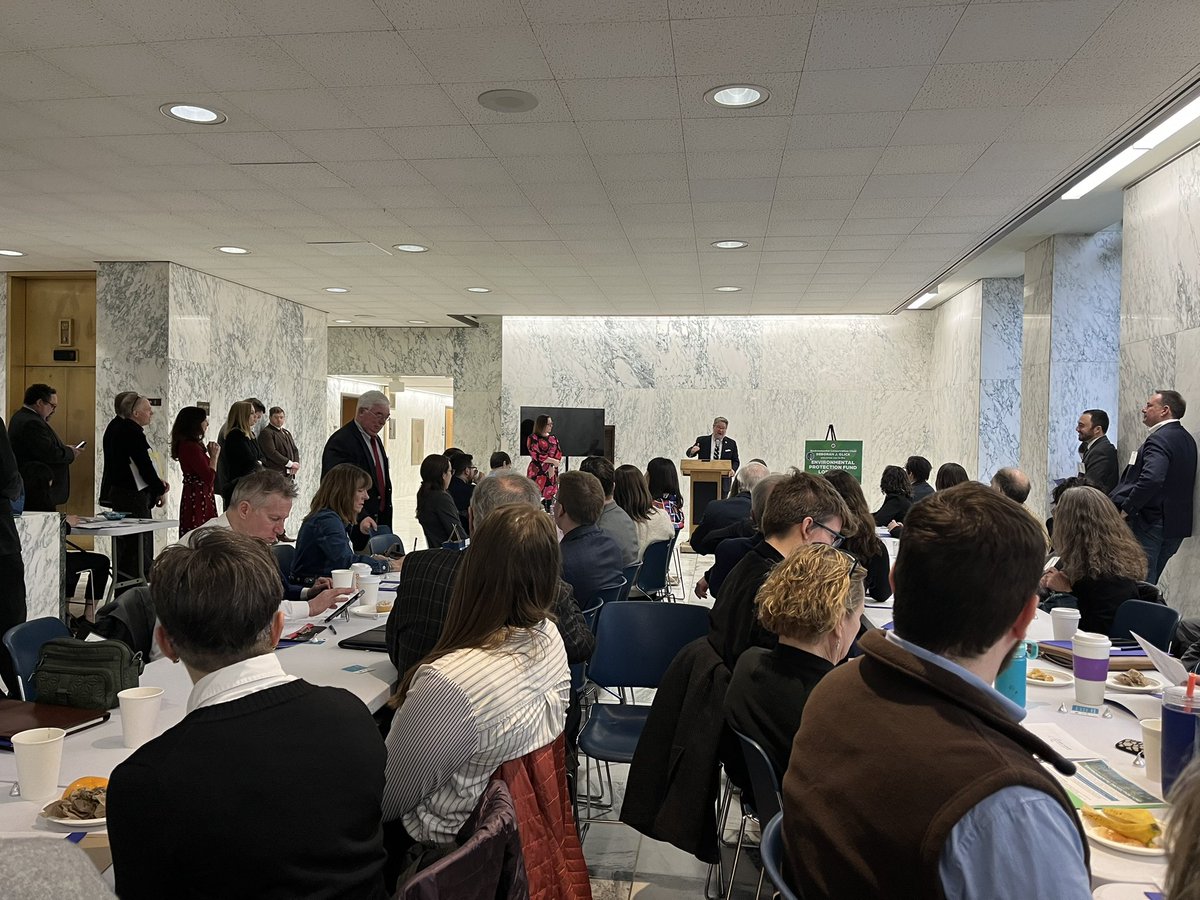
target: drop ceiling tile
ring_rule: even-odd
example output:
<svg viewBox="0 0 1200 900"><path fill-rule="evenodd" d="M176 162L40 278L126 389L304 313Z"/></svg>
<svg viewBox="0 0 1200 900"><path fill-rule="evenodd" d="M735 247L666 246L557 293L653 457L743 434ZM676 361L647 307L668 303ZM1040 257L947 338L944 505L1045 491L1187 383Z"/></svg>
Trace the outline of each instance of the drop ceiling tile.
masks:
<svg viewBox="0 0 1200 900"><path fill-rule="evenodd" d="M1055 0L1055 2L1016 2L972 3L963 14L940 57L942 63L1051 59L1066 59L1076 54L1091 34L1105 21L1119 0Z"/></svg>
<svg viewBox="0 0 1200 900"><path fill-rule="evenodd" d="M890 142L891 146L926 145L943 135L961 135L969 137L973 142L990 143L1021 113L1020 109L1008 107L992 107L994 108L976 109L913 110L905 114Z"/></svg>
<svg viewBox="0 0 1200 900"><path fill-rule="evenodd" d="M86 136L164 133L168 128L168 119L159 112L156 103L141 107L131 101L121 98L86 98L39 101L31 101L14 106L25 109L66 129L73 135ZM20 123L5 116L5 127L28 137L39 137L35 129L21 129Z"/></svg>
<svg viewBox="0 0 1200 900"><path fill-rule="evenodd" d="M118 22L142 41L180 41L253 35L259 33L258 27L240 14L240 5L229 0L94 0L94 6L107 22Z"/></svg>
<svg viewBox="0 0 1200 900"><path fill-rule="evenodd" d="M581 123L578 127L578 132L586 146L586 151L594 155L605 155L635 153L675 153L683 151L683 135L680 120L674 119L663 119L627 121L612 121Z"/></svg>
<svg viewBox="0 0 1200 900"><path fill-rule="evenodd" d="M58 68L42 57L31 52L0 53L0 98L15 101L76 98L96 96L98 92L94 87Z"/></svg>
<svg viewBox="0 0 1200 900"><path fill-rule="evenodd" d="M526 197L520 188L510 181L492 184L467 184L457 185L451 184L441 186L442 193L457 205L463 207L518 205L526 201Z"/></svg>
<svg viewBox="0 0 1200 900"><path fill-rule="evenodd" d="M923 220L913 233L960 233L970 235L979 235L990 230L997 224L997 220L991 216L963 216L959 217L939 216L930 216Z"/></svg>
<svg viewBox="0 0 1200 900"><path fill-rule="evenodd" d="M902 235L889 234L869 235L859 235L843 234L834 238L830 245L830 250L843 251L892 251L904 240Z"/></svg>
<svg viewBox="0 0 1200 900"><path fill-rule="evenodd" d="M326 0L255 0L254 4L239 4L239 12L263 33L268 35L319 34L342 32L362 32L389 29L392 24L373 0L341 0L336 4L331 4Z"/></svg>
<svg viewBox="0 0 1200 900"><path fill-rule="evenodd" d="M948 143L932 145L894 146L884 150L874 171L877 175L912 175L959 172L965 172L986 150L988 144L958 144Z"/></svg>
<svg viewBox="0 0 1200 900"><path fill-rule="evenodd" d="M959 7L920 7L908 9L875 9L855 10L819 9L814 22L805 69L840 69L896 67L917 64L934 64L962 14Z"/></svg>
<svg viewBox="0 0 1200 900"><path fill-rule="evenodd" d="M483 92L496 89L497 85L494 81L441 84L442 88L469 123L476 124L494 123L499 124L511 124L530 122L572 121L572 117L555 82L550 80L536 81L516 81L509 79L501 86L530 93L539 101L535 109L520 113L503 113L487 109L479 104L478 98Z"/></svg>
<svg viewBox="0 0 1200 900"><path fill-rule="evenodd" d="M859 195L868 179L863 175L845 175L843 176L788 177L778 178L774 198L777 202L812 199L830 199L853 200Z"/></svg>
<svg viewBox="0 0 1200 900"><path fill-rule="evenodd" d="M453 226L470 227L476 224L464 210L453 208L432 208L406 209L400 215L401 220L411 226L418 228Z"/></svg>
<svg viewBox="0 0 1200 900"><path fill-rule="evenodd" d="M692 119L684 121L685 146L689 152L756 151L782 151L787 139L792 120L782 117L772 117L742 120L724 119Z"/></svg>
<svg viewBox="0 0 1200 900"><path fill-rule="evenodd" d="M551 123L489 124L476 126L475 131L494 155L508 157L586 154L587 150L574 123Z"/></svg>
<svg viewBox="0 0 1200 900"><path fill-rule="evenodd" d="M537 26L535 32L555 77L561 79L666 76L674 76L670 28L666 22L560 24Z"/></svg>
<svg viewBox="0 0 1200 900"><path fill-rule="evenodd" d="M813 20L811 12L803 15L760 16L742 15L730 18L674 19L671 23L671 37L676 73L682 76L733 70L764 72L795 72L801 70Z"/></svg>
<svg viewBox="0 0 1200 900"><path fill-rule="evenodd" d="M692 201L696 203L709 202L759 202L768 205L777 191L776 178L727 178L701 180L693 179L689 182Z"/></svg>
<svg viewBox="0 0 1200 900"><path fill-rule="evenodd" d="M556 239L557 235L549 225L520 225L484 226L484 230L493 238L498 240L506 238L516 241L551 241Z"/></svg>
<svg viewBox="0 0 1200 900"><path fill-rule="evenodd" d="M427 183L423 176L408 163L402 160L329 162L324 165L326 169L346 183L359 188L374 188L378 186L397 186L409 184L423 185Z"/></svg>
<svg viewBox="0 0 1200 900"><path fill-rule="evenodd" d="M822 150L788 150L783 154L779 175L785 177L855 175L867 175L873 171L883 152L883 148L843 148Z"/></svg>
<svg viewBox="0 0 1200 900"><path fill-rule="evenodd" d="M779 153L768 151L755 152L690 152L687 157L688 176L694 180L705 179L713 179L732 176L754 178L773 178L780 173L781 157Z"/></svg>
<svg viewBox="0 0 1200 900"><path fill-rule="evenodd" d="M326 162L335 162L381 160L396 160L400 155L398 151L371 129L360 128L356 129L314 130L286 132L286 142L309 157Z"/></svg>
<svg viewBox="0 0 1200 900"><path fill-rule="evenodd" d="M584 155L558 155L556 156L528 156L506 157L500 160L504 167L514 181L519 184L563 182L572 183L596 174L596 170L591 159Z"/></svg>
<svg viewBox="0 0 1200 900"><path fill-rule="evenodd" d="M381 205L399 210L425 209L438 207L447 208L452 206L452 202L432 185L413 185L395 187L388 186L376 189L372 192Z"/></svg>
<svg viewBox="0 0 1200 900"><path fill-rule="evenodd" d="M801 76L798 71L754 72L745 69L736 71L722 69L711 74L678 78L680 106L683 118L732 118L743 119L770 116L789 116L794 112L796 94ZM706 102L703 95L713 88L730 84L751 84L768 89L770 97L767 101L758 106L740 109L728 109Z"/></svg>
<svg viewBox="0 0 1200 900"><path fill-rule="evenodd" d="M400 157L407 159L434 159L488 157L493 155L471 126L461 125L457 126L433 126L402 128L378 129L377 134L391 146Z"/></svg>
<svg viewBox="0 0 1200 900"><path fill-rule="evenodd" d="M908 217L904 218L883 218L877 219L863 218L847 219L837 233L843 235L908 234L921 222L920 217Z"/></svg>
<svg viewBox="0 0 1200 900"><path fill-rule="evenodd" d="M646 78L604 78L564 80L558 84L576 122L671 118L679 115L679 96L676 86L676 79L672 77L650 77Z"/></svg>
<svg viewBox="0 0 1200 900"><path fill-rule="evenodd" d="M610 200L603 184L598 177L578 182L558 184L528 185L523 188L529 200L534 206L583 204L609 206Z"/></svg>
<svg viewBox="0 0 1200 900"><path fill-rule="evenodd" d="M1087 58L1070 60L1031 103L1036 106L1077 105L1090 104L1101 98L1107 103L1144 105L1191 74L1196 67L1196 58L1192 56L1183 58L1154 55L1145 58L1119 59ZM1097 96L1096 85L1105 84L1102 96Z"/></svg>
<svg viewBox="0 0 1200 900"><path fill-rule="evenodd" d="M845 218L838 218L821 220L813 219L772 219L768 227L767 240L786 240L796 237L827 236L836 235Z"/></svg>
<svg viewBox="0 0 1200 900"><path fill-rule="evenodd" d="M888 145L905 115L900 112L872 112L870 113L818 115L799 115L792 118L792 125L787 143L787 150L824 149L843 147L884 147Z"/></svg>
<svg viewBox="0 0 1200 900"><path fill-rule="evenodd" d="M482 207L469 210L469 218L480 226L487 227L510 225L545 225L546 223L539 211L531 205L512 207Z"/></svg>
<svg viewBox="0 0 1200 900"><path fill-rule="evenodd" d="M1065 169L1093 153L1095 149L1095 143L1091 141L1074 141L1055 143L1001 142L997 141L991 145L970 170L976 173L1020 172L1029 170L1048 171Z"/></svg>
<svg viewBox="0 0 1200 900"><path fill-rule="evenodd" d="M591 160L599 176L606 181L647 181L677 178L686 178L687 173L684 154L680 153L660 153L658 154L628 154L604 156L593 156Z"/></svg>
<svg viewBox="0 0 1200 900"><path fill-rule="evenodd" d="M60 69L71 74L93 86L94 92L114 96L153 95L194 90L195 78L142 44L121 44L86 47L72 47L39 51L38 55Z"/></svg>
<svg viewBox="0 0 1200 900"><path fill-rule="evenodd" d="M1022 205L1021 199L1010 194L993 196L945 196L930 212L930 217L953 217L993 216L997 218L1010 214L1018 207Z"/></svg>
<svg viewBox="0 0 1200 900"><path fill-rule="evenodd" d="M973 63L934 66L928 78L912 104L912 109L935 109L1022 106L1028 105L1064 65L1065 60L1030 60L1032 61Z"/></svg>
<svg viewBox="0 0 1200 900"><path fill-rule="evenodd" d="M1056 141L1066 134L1077 140L1100 141L1118 130L1123 123L1137 112L1138 106L1133 104L1117 105L1089 105L1083 106L1032 106L1023 111L1000 135L1001 140L1017 142Z"/></svg>
<svg viewBox="0 0 1200 900"><path fill-rule="evenodd" d="M463 82L549 79L552 75L537 41L527 24L473 28L461 28L403 31L404 40L438 82Z"/></svg>
<svg viewBox="0 0 1200 900"><path fill-rule="evenodd" d="M379 0L378 7L389 19L396 29L403 30L418 27L442 29L509 25L522 25L525 20L520 0Z"/></svg>
<svg viewBox="0 0 1200 900"><path fill-rule="evenodd" d="M669 14L666 0L609 0L603 3L595 3L590 0L523 0L522 6L530 22L537 24L565 24L603 22L625 22L666 20Z"/></svg>
<svg viewBox="0 0 1200 900"><path fill-rule="evenodd" d="M205 134L188 135L187 140L213 156L228 163L265 162L303 162L311 159L277 135L269 132L252 133L232 133L213 132Z"/></svg>
<svg viewBox="0 0 1200 900"><path fill-rule="evenodd" d="M92 170L102 172L105 167L121 167L130 165L128 159L118 153L98 147L94 138L40 138L32 140L14 141L11 146L33 159L35 164L15 167L5 167L3 171L7 173L27 169L38 169L58 166L74 170Z"/></svg>
<svg viewBox="0 0 1200 900"><path fill-rule="evenodd" d="M846 217L854 205L854 199L813 199L794 201L780 201L772 203L771 224L785 220L834 219Z"/></svg>
<svg viewBox="0 0 1200 900"><path fill-rule="evenodd" d="M622 224L645 223L652 222L689 223L693 221L692 212L690 204L678 204L648 205L617 206L615 210Z"/></svg>
<svg viewBox="0 0 1200 900"><path fill-rule="evenodd" d="M132 43L135 39L134 33L87 0L64 0L50 4L40 0L4 0L3 39L14 49L33 49L70 46L79 47L91 45Z"/></svg>
<svg viewBox="0 0 1200 900"><path fill-rule="evenodd" d="M336 87L419 84L433 82L432 77L397 32L391 31L279 35L273 39L279 47L325 87Z"/></svg>
<svg viewBox="0 0 1200 900"><path fill-rule="evenodd" d="M299 89L318 86L316 80L306 72L271 39L266 37L235 37L147 44L148 48L188 72L208 89L218 91L257 91Z"/></svg>
<svg viewBox="0 0 1200 900"><path fill-rule="evenodd" d="M824 250L829 248L835 239L832 234L826 234L803 237L799 236L783 237L767 237L762 242L763 252L778 251ZM836 226L832 229L836 231Z"/></svg>
<svg viewBox="0 0 1200 900"><path fill-rule="evenodd" d="M924 83L930 71L930 65L883 68L867 68L805 71L800 80L795 106L795 114L832 114L854 112L896 111L908 109Z"/></svg>
<svg viewBox="0 0 1200 900"><path fill-rule="evenodd" d="M159 135L109 136L95 139L96 144L133 163L155 165L215 164L221 162L220 158L206 152L183 135L161 134Z"/></svg>
<svg viewBox="0 0 1200 900"><path fill-rule="evenodd" d="M429 126L458 125L463 123L463 117L449 97L438 85L410 85L401 91L384 87L344 88L331 89L332 96L349 108L358 123L373 127ZM334 124L332 127L355 127ZM299 130L298 128L280 129L275 130ZM330 128L330 122L321 126Z"/></svg>
<svg viewBox="0 0 1200 900"><path fill-rule="evenodd" d="M330 171L317 163L284 163L282 164L241 164L234 167L234 171L263 182L277 188L306 188L345 187L345 183Z"/></svg>
<svg viewBox="0 0 1200 900"><path fill-rule="evenodd" d="M985 196L1009 196L1017 200L1032 197L1035 191L1043 187L1057 173L1052 171L1024 170L1013 172L989 172L977 171L974 167L963 176L961 180L946 192L946 198Z"/></svg>
<svg viewBox="0 0 1200 900"><path fill-rule="evenodd" d="M883 199L921 197L939 197L946 193L961 177L957 172L952 174L894 175L872 175L863 187L861 195L862 199Z"/></svg>
<svg viewBox="0 0 1200 900"><path fill-rule="evenodd" d="M614 203L643 204L688 202L690 196L688 183L685 178L648 181L613 181L606 184L608 198Z"/></svg>
<svg viewBox="0 0 1200 900"><path fill-rule="evenodd" d="M321 88L296 90L270 91L229 92L222 95L235 107L245 111L251 119L269 130L283 132L311 129L322 130L333 128L362 128L364 124L347 106L342 99ZM231 115L229 124L222 127L228 130L259 130L253 125L247 126L236 112L216 106ZM345 89L350 90L373 90L369 89Z"/></svg>

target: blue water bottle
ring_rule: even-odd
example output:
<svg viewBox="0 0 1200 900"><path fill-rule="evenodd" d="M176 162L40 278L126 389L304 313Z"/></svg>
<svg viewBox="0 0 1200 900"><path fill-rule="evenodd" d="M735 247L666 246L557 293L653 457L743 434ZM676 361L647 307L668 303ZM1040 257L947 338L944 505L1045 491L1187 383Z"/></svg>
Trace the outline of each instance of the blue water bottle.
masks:
<svg viewBox="0 0 1200 900"><path fill-rule="evenodd" d="M1024 708L1026 701L1027 659L1036 658L1038 651L1037 644L1031 641L1022 641L1015 647L1013 658L997 677L994 683L994 688L1004 696Z"/></svg>

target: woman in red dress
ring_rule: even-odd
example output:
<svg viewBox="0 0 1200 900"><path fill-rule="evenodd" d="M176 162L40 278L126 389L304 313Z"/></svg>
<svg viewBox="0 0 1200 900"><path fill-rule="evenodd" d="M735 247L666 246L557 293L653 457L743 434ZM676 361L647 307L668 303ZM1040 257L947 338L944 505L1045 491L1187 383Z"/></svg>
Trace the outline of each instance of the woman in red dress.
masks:
<svg viewBox="0 0 1200 900"><path fill-rule="evenodd" d="M535 421L535 426L527 441L527 450L531 460L526 475L536 483L544 502L548 507L557 494L558 468L563 457L556 438L551 435L553 420L549 415L539 415Z"/></svg>
<svg viewBox="0 0 1200 900"><path fill-rule="evenodd" d="M179 516L180 524L179 533L181 537L189 531L217 516L213 485L220 449L216 442L203 443L208 424L206 411L200 407L190 406L184 408L178 413L172 428L170 452L172 458L178 461L183 473L183 487Z"/></svg>

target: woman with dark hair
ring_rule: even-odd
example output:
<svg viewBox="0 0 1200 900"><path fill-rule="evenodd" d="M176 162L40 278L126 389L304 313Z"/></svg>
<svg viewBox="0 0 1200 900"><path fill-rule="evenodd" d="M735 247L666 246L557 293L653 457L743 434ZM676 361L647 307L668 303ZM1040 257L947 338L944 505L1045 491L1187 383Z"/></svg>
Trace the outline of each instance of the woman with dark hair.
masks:
<svg viewBox="0 0 1200 900"><path fill-rule="evenodd" d="M230 499L238 480L262 467L262 453L253 433L256 411L251 401L237 401L231 405L225 425L221 432L223 447L218 461L219 487L225 509L230 508Z"/></svg>
<svg viewBox="0 0 1200 900"><path fill-rule="evenodd" d="M353 563L364 563L370 566L373 574L380 574L401 568L402 559L392 560L382 556L374 556L356 553L350 543L349 528L356 523L372 483L371 475L354 464L342 462L329 470L322 479L297 536L292 575L299 579L329 577L332 570L349 568Z"/></svg>
<svg viewBox="0 0 1200 900"><path fill-rule="evenodd" d="M912 503L911 485L903 468L896 466L886 466L883 472L880 484L880 490L885 496L883 504L873 515L875 525L882 528L892 522L903 523L904 518Z"/></svg>
<svg viewBox="0 0 1200 900"><path fill-rule="evenodd" d="M452 474L451 460L440 454L432 454L425 457L420 466L421 483L416 496L416 517L423 531L429 549L438 548L452 537L456 526L462 529L457 507L448 490Z"/></svg>
<svg viewBox="0 0 1200 900"><path fill-rule="evenodd" d="M936 490L940 491L970 481L969 477L964 467L956 463L945 463L939 469L935 481Z"/></svg>
<svg viewBox="0 0 1200 900"><path fill-rule="evenodd" d="M1052 568L1042 577L1041 587L1054 592L1044 608L1076 605L1081 614L1079 628L1083 631L1109 635L1118 608L1124 601L1138 598L1137 582L1146 579L1147 557L1116 507L1102 491L1092 487L1074 487L1062 494L1055 509L1055 551L1060 557L1060 568Z"/></svg>
<svg viewBox="0 0 1200 900"><path fill-rule="evenodd" d="M208 425L207 413L202 407L188 406L180 410L172 426L169 456L179 462L183 475L183 484L179 515L179 537L217 516L213 485L221 449L216 442L203 443Z"/></svg>
<svg viewBox="0 0 1200 900"><path fill-rule="evenodd" d="M382 808L391 876L398 874L396 863L413 844L452 845L498 767L555 742L563 732L571 677L565 649L551 612L556 602L561 559L554 523L540 508L514 504L497 508L480 523L459 567L440 638L426 657L403 674L398 690L388 703L396 710L386 742L388 752Z"/></svg>
<svg viewBox="0 0 1200 900"><path fill-rule="evenodd" d="M557 493L558 471L563 456L556 437L552 436L553 421L550 416L543 414L536 418L533 430L527 440L526 448L531 461L527 470L527 476L536 483L542 496L544 505L548 508Z"/></svg>
<svg viewBox="0 0 1200 900"><path fill-rule="evenodd" d="M633 522L637 536L637 559L641 560L647 546L653 542L672 539L675 535L674 525L666 511L654 503L642 472L633 465L622 465L615 470L615 484L613 498L617 505L627 513Z"/></svg>
<svg viewBox="0 0 1200 900"><path fill-rule="evenodd" d="M677 532L684 527L684 501L681 493L677 470L673 461L667 458L658 457L650 460L647 466L646 475L647 487L655 505L665 510Z"/></svg>
<svg viewBox="0 0 1200 900"><path fill-rule="evenodd" d="M866 572L865 591L877 602L885 602L892 594L890 579L890 558L886 548L876 533L872 514L858 481L845 470L832 470L824 473L825 479L830 482L846 503L853 521L843 522L842 533L847 536L840 548L851 554Z"/></svg>

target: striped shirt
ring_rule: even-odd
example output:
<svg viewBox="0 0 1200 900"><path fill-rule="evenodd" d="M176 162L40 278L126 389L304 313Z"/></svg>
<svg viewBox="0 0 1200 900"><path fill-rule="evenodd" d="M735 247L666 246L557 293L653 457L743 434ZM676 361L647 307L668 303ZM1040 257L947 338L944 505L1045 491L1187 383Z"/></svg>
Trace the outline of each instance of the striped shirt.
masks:
<svg viewBox="0 0 1200 900"><path fill-rule="evenodd" d="M386 743L388 752L383 807L384 821L400 818L409 835L425 843L450 844L476 806L491 775L502 764L551 743L563 731L569 696L570 676L564 644L554 623L546 619L531 629L516 630L503 644L492 650L468 649L457 651L418 669L403 704L396 712Z"/></svg>

